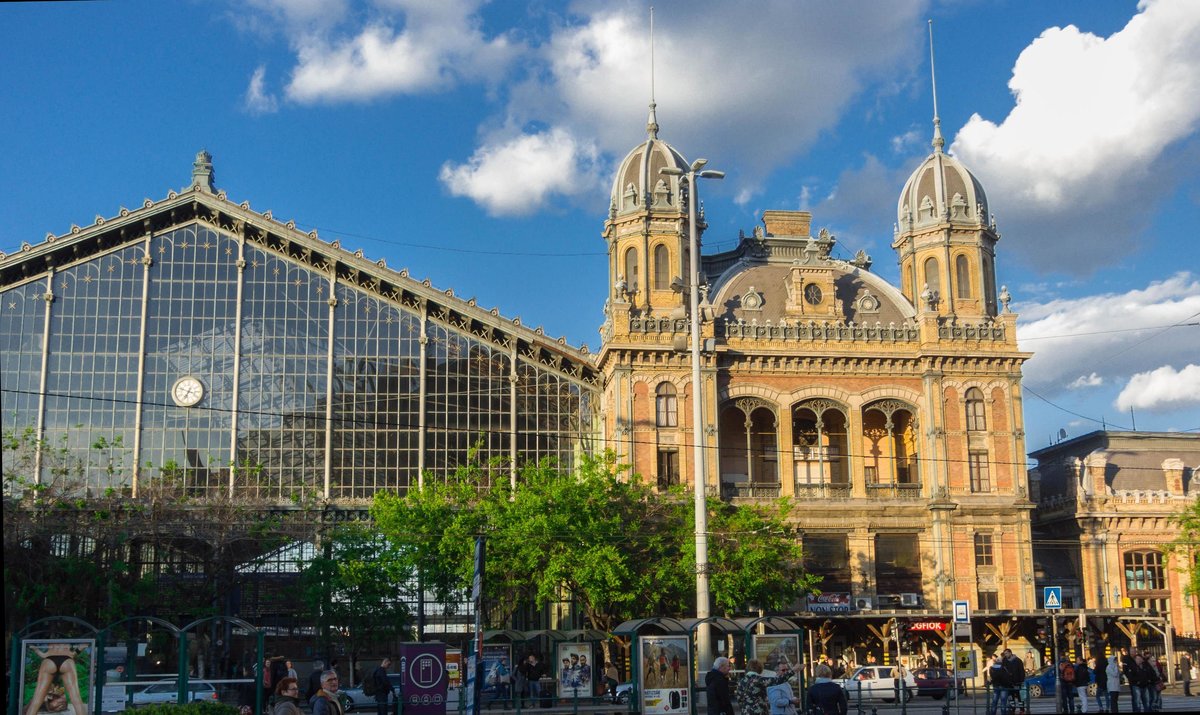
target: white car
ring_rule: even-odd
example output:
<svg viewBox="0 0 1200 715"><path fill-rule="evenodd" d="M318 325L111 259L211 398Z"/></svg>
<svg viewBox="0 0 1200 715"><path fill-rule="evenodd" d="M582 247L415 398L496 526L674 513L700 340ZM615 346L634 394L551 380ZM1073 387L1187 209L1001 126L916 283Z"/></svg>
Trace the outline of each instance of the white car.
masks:
<svg viewBox="0 0 1200 715"><path fill-rule="evenodd" d="M860 667L847 678L836 680L843 688L851 705L860 700L881 700L885 702L894 702L897 697L897 690L902 689L904 702L911 700L917 692L915 679L910 671L904 670L903 687L898 688L897 667L889 665L869 665Z"/></svg>
<svg viewBox="0 0 1200 715"><path fill-rule="evenodd" d="M178 692L178 685L176 680L170 680L150 685L141 690L133 691L130 700L131 705L135 707L153 704L173 704L177 702ZM216 687L210 682L198 680L193 680L188 682L187 702L202 701L218 701L218 693Z"/></svg>

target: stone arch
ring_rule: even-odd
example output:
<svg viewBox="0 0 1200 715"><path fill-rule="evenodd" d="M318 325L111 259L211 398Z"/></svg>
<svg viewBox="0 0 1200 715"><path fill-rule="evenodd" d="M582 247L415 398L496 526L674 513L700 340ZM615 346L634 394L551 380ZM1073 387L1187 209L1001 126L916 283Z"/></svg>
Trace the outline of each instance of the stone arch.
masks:
<svg viewBox="0 0 1200 715"><path fill-rule="evenodd" d="M791 449L795 479L797 487L826 486L849 487L849 430L851 409L846 403L826 397L810 397L793 402L790 409L792 442Z"/></svg>
<svg viewBox="0 0 1200 715"><path fill-rule="evenodd" d="M864 403L861 408L864 452L863 457L865 477L868 489L889 489L893 491L920 488L919 457L919 411L914 403L894 397L881 397Z"/></svg>
<svg viewBox="0 0 1200 715"><path fill-rule="evenodd" d="M719 469L724 492L731 488L738 494L747 489L749 494L759 494L760 490L774 488L777 494L780 479L778 437L780 415L778 402L753 395L732 396L721 402L718 414Z"/></svg>

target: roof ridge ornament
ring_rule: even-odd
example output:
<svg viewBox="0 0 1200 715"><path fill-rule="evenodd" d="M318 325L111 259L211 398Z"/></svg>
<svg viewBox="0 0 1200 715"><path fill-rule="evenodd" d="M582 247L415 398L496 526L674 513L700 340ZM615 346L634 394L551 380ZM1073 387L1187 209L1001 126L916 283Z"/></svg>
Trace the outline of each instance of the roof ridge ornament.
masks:
<svg viewBox="0 0 1200 715"><path fill-rule="evenodd" d="M203 148L196 155L193 165L191 187L207 193L215 193L213 164L212 163L212 155Z"/></svg>

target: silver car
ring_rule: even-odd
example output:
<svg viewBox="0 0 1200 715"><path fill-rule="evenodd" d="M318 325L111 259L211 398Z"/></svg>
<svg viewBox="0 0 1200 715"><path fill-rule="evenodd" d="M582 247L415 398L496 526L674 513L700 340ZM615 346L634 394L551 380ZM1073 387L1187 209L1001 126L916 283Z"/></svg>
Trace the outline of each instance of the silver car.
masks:
<svg viewBox="0 0 1200 715"><path fill-rule="evenodd" d="M156 704L172 704L177 703L178 691L177 681L171 680L157 683L147 686L143 689L134 691L130 698L130 703L134 707ZM188 682L187 702L201 701L218 701L218 693L216 687L208 681L194 680Z"/></svg>
<svg viewBox="0 0 1200 715"><path fill-rule="evenodd" d="M860 700L881 700L885 702L892 702L896 700L898 687L896 667L889 665L870 665L858 667L849 677L834 681L839 683L845 691L851 705ZM905 669L902 688L904 702L911 700L917 692L915 679L911 672Z"/></svg>
<svg viewBox="0 0 1200 715"><path fill-rule="evenodd" d="M349 688L339 691L338 695L345 712L361 710L373 710L379 707L374 695L365 695L361 685L357 687ZM388 678L391 685L391 694L388 699L390 711L394 708L396 694L400 693L402 674L398 673L389 673Z"/></svg>

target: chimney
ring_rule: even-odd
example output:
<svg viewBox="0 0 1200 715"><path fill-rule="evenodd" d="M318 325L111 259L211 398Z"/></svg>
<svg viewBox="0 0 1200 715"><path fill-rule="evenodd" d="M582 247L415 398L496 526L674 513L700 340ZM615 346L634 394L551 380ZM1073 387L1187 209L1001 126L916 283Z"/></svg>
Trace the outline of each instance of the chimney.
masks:
<svg viewBox="0 0 1200 715"><path fill-rule="evenodd" d="M810 237L811 212L802 211L767 210L763 212L762 218L767 234L774 236L799 237Z"/></svg>

